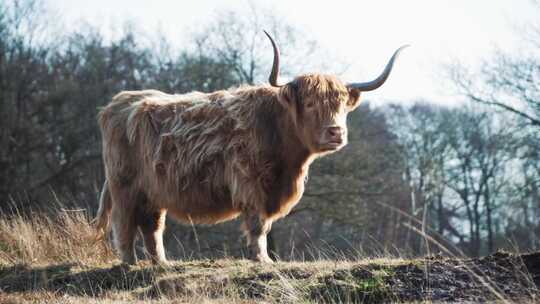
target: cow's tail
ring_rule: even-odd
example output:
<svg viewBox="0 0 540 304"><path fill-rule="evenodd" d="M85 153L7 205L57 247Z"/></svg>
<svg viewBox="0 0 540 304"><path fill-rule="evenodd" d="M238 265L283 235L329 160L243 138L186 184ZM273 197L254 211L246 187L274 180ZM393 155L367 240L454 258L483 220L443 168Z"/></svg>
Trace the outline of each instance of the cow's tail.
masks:
<svg viewBox="0 0 540 304"><path fill-rule="evenodd" d="M93 221L93 223L97 231L96 240L102 240L106 236L109 231L109 226L111 214L112 206L112 200L109 189L107 180L105 180L102 191L100 196L99 207L96 217Z"/></svg>

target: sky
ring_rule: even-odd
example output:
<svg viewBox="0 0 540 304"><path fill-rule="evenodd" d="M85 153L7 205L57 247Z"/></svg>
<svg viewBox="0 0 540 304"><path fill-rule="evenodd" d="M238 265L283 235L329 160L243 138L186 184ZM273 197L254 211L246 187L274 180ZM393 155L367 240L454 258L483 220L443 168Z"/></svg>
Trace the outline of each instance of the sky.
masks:
<svg viewBox="0 0 540 304"><path fill-rule="evenodd" d="M532 0L417 0L401 1L395 0L357 1L252 0L253 4L270 9L282 16L293 26L298 28L337 58L349 65L345 73L340 77L345 81L368 81L378 75L395 49L404 44L412 45L402 53L387 83L379 90L369 93L368 99L383 102L397 100L413 101L423 99L435 102L450 103L456 100L455 90L443 76L443 65L458 61L477 68L482 60L491 56L496 49L510 53L517 53L524 44L518 32L526 25L540 20L540 5L535 6ZM159 30L175 45L182 45L189 37L189 31L210 22L221 9L228 9L241 12L248 11L248 0L193 0L189 1L157 0L48 0L46 4L59 14L67 27L88 23L108 31L129 21L133 22L137 27L151 33Z"/></svg>

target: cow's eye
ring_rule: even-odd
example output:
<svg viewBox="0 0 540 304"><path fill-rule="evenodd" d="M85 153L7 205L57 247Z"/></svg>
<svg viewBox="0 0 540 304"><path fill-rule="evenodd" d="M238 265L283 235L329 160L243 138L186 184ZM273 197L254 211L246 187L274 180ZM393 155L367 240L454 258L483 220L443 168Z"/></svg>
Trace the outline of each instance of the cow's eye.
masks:
<svg viewBox="0 0 540 304"><path fill-rule="evenodd" d="M311 101L309 103L308 101L305 105L306 110L307 109L311 109L315 106L315 102Z"/></svg>

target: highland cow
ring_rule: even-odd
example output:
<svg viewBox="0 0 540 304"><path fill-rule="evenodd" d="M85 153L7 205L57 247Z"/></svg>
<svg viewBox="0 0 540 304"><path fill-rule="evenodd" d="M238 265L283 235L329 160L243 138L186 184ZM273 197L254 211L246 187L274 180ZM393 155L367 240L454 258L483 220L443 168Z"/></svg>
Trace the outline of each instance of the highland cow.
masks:
<svg viewBox="0 0 540 304"><path fill-rule="evenodd" d="M333 76L314 74L301 75L283 86L277 83L279 71L279 51L273 39L267 34L274 50L274 61L270 77L270 85L248 86L210 93L195 92L181 95L170 95L154 90L120 92L99 114L106 178L102 191L97 219L98 230L103 234L111 222L114 242L123 262L131 264L137 262L133 244L139 228L147 251L153 262L166 263L163 241L166 213L183 222L198 224L214 224L242 216L250 257L256 261L272 262L267 253L266 238L273 222L285 216L301 199L309 167L315 158L340 150L347 142L346 115L359 105L360 93L378 88L385 82L402 47L396 51L379 77L370 82L344 84Z"/></svg>

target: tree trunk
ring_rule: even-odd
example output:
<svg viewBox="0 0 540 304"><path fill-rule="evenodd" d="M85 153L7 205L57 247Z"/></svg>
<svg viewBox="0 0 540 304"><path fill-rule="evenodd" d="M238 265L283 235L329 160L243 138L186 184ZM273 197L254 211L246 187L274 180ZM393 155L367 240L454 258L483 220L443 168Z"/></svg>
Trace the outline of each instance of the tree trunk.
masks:
<svg viewBox="0 0 540 304"><path fill-rule="evenodd" d="M444 218L443 206L442 201L442 193L438 193L437 196L437 217L438 233L442 236L444 232L444 223L446 222Z"/></svg>
<svg viewBox="0 0 540 304"><path fill-rule="evenodd" d="M493 235L492 214L492 208L490 200L490 193L489 186L486 182L484 194L484 198L486 206L487 225L488 235L488 249L489 253L493 252Z"/></svg>

